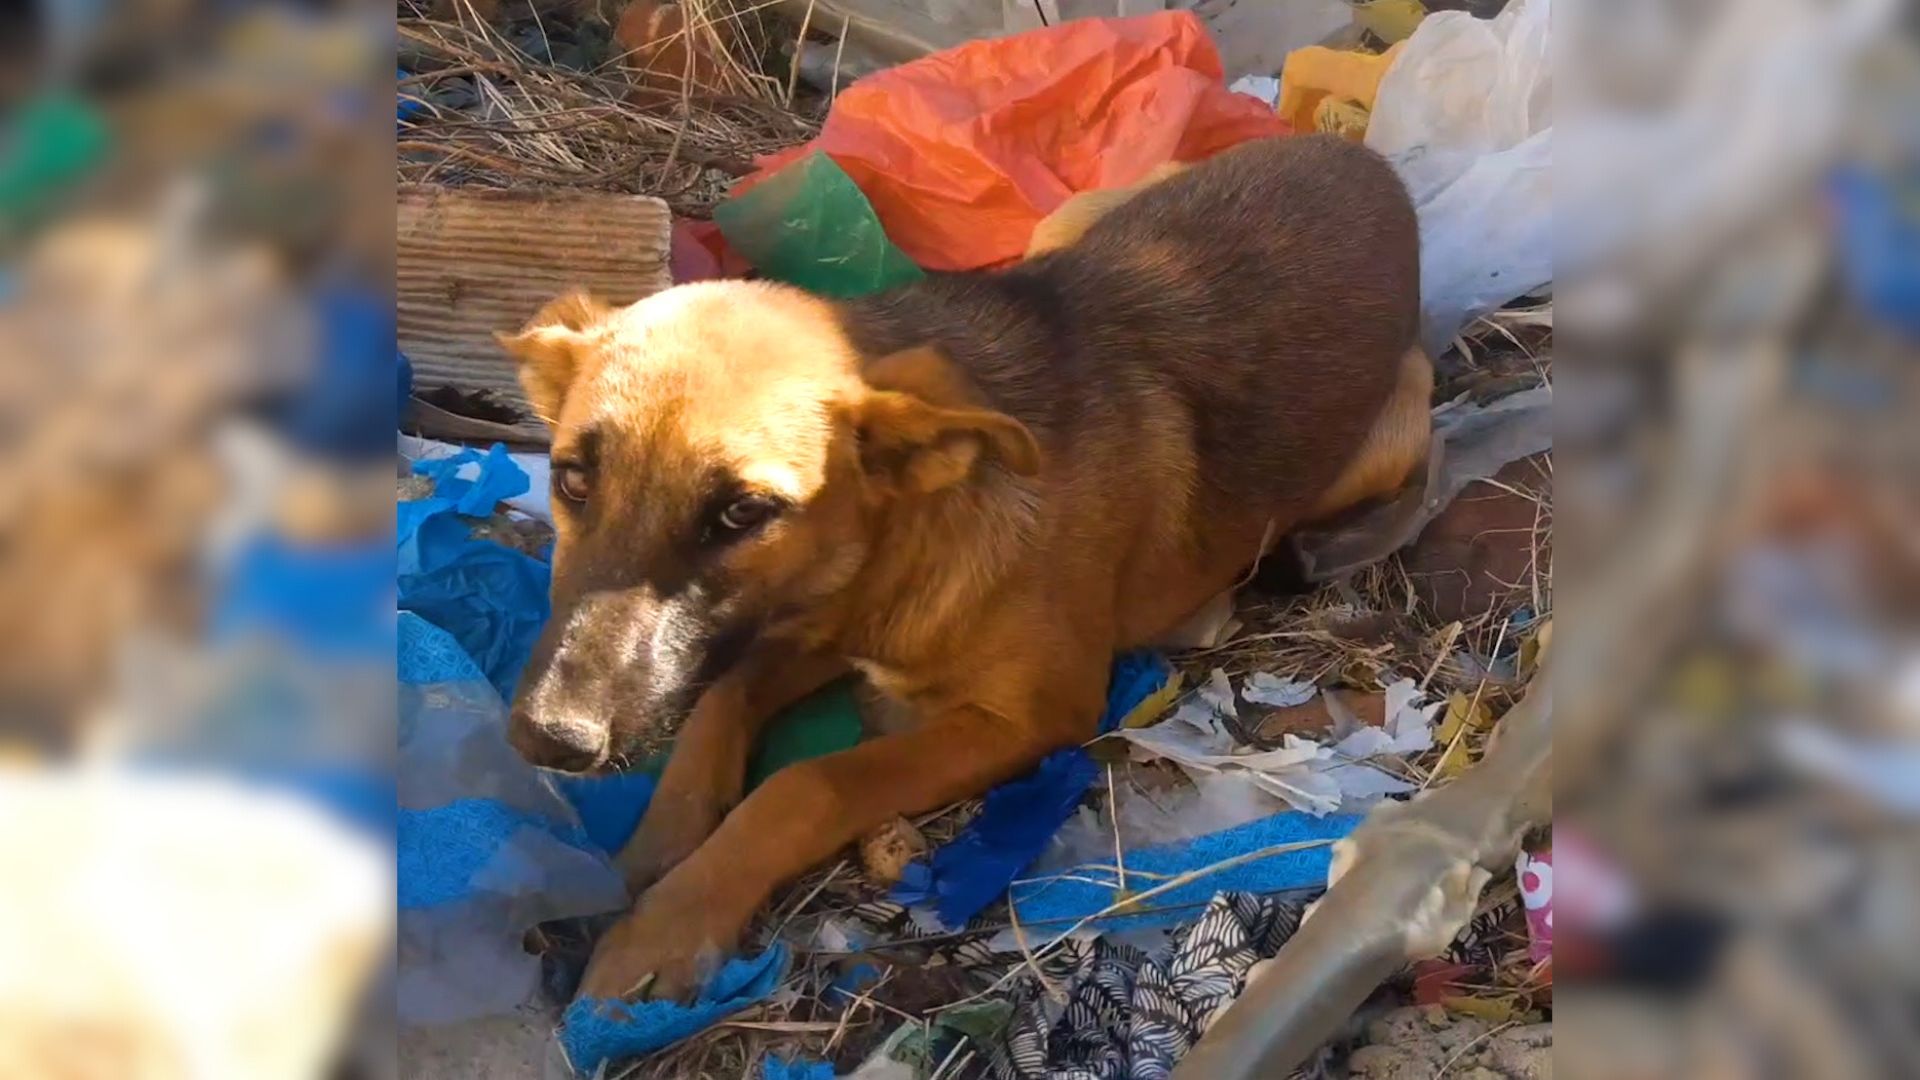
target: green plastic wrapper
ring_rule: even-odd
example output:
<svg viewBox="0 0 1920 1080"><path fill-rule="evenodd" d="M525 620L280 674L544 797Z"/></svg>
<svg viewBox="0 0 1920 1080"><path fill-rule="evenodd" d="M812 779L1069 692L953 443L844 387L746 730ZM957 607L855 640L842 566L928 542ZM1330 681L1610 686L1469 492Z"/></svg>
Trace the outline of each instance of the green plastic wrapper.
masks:
<svg viewBox="0 0 1920 1080"><path fill-rule="evenodd" d="M791 284L823 296L849 299L915 281L924 273L888 238L870 203L851 178L827 155L815 152L779 171L750 190L717 206L713 217L727 243L767 278Z"/></svg>
<svg viewBox="0 0 1920 1080"><path fill-rule="evenodd" d="M110 148L111 139L105 120L81 100L56 93L23 104L0 137L0 237L13 238L48 211L56 200L102 161Z"/></svg>
<svg viewBox="0 0 1920 1080"><path fill-rule="evenodd" d="M861 741L864 729L853 679L842 679L795 703L768 722L748 763L746 787L749 791L787 765L851 748ZM641 764L636 771L658 775L666 765L667 753L661 753Z"/></svg>

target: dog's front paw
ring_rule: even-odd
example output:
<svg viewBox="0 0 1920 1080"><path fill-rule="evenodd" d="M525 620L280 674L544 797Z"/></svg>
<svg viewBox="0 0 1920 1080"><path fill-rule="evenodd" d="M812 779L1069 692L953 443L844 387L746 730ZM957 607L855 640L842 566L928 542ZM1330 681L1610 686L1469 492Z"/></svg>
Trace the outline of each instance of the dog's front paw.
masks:
<svg viewBox="0 0 1920 1080"><path fill-rule="evenodd" d="M690 999L737 941L744 924L719 915L717 905L695 897L676 899L670 877L643 896L636 909L605 933L596 946L579 989L579 996L589 998L681 1000Z"/></svg>

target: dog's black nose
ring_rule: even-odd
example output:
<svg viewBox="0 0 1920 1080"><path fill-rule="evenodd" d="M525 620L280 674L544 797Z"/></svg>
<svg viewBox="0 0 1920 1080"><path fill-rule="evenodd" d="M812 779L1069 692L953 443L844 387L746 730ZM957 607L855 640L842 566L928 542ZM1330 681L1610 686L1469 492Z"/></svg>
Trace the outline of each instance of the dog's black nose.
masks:
<svg viewBox="0 0 1920 1080"><path fill-rule="evenodd" d="M601 763L608 733L602 725L565 717L539 719L526 710L514 710L508 728L508 740L523 758L534 765L565 771L583 771Z"/></svg>

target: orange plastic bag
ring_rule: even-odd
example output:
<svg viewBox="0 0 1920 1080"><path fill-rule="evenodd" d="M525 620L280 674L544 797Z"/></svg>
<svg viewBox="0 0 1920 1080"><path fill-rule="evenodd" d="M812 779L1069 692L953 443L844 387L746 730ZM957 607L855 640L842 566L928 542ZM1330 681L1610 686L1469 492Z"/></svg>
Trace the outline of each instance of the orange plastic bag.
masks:
<svg viewBox="0 0 1920 1080"><path fill-rule="evenodd" d="M829 154L864 191L894 244L924 268L943 270L974 269L1021 257L1034 226L1068 197L1078 192L1133 183L1161 162L1198 160L1240 142L1291 130L1263 101L1227 90L1220 58L1200 20L1183 10L1130 18L1081 20L1010 37L977 41L865 77L841 93L818 138L763 160L742 191L793 159L818 149Z"/></svg>

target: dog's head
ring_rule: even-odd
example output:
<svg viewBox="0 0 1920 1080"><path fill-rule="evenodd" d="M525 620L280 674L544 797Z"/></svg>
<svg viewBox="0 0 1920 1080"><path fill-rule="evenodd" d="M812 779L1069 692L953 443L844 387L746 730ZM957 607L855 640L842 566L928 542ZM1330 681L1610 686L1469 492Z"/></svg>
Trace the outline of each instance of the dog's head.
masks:
<svg viewBox="0 0 1920 1080"><path fill-rule="evenodd" d="M640 760L672 739L699 692L728 670L759 637L810 624L843 599L868 562L891 506L966 483L988 465L1026 475L1039 469L1039 447L1019 422L972 401L953 366L930 348L870 360L857 355L831 305L796 290L762 283L727 282L681 286L617 310L578 295L555 300L517 334L502 337L533 405L552 428L553 613L520 683L509 732L520 753L539 765L580 770Z"/></svg>

